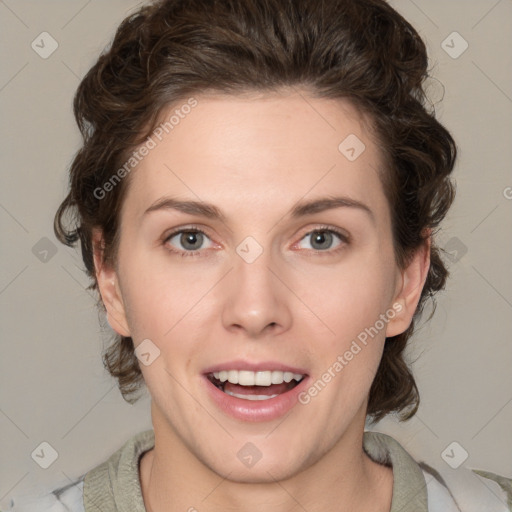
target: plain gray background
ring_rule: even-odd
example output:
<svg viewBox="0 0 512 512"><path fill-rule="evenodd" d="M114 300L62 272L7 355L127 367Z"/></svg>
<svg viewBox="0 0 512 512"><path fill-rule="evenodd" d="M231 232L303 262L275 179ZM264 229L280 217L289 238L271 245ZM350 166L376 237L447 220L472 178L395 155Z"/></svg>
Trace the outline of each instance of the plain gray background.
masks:
<svg viewBox="0 0 512 512"><path fill-rule="evenodd" d="M43 489L66 483L103 461L134 434L151 427L148 396L132 406L124 402L115 383L102 367L101 353L110 333L100 322L78 252L62 246L53 236L53 216L67 189L67 170L80 141L71 110L73 93L82 77L111 38L117 25L140 2L124 0L54 1L0 0L1 60L0 90L2 186L0 192L1 260L0 275L0 306L2 331L0 417L1 440L0 505L32 488ZM512 83L510 48L512 29L512 2L508 0L395 0L391 3L417 28L429 47L433 76L429 91L436 105L438 117L454 135L460 150L456 171L457 197L438 240L451 253L449 289L438 296L438 307L432 322L418 330L409 351L422 400L417 416L403 425L390 418L371 428L393 435L415 458L441 468L445 463L440 454L455 440L468 454L464 467L486 469L512 478ZM40 453L42 441L50 444L59 456L48 469L41 468L30 454ZM59 46L48 58L42 58L30 45L45 38L44 51L51 49L49 38L40 33L47 31Z"/></svg>

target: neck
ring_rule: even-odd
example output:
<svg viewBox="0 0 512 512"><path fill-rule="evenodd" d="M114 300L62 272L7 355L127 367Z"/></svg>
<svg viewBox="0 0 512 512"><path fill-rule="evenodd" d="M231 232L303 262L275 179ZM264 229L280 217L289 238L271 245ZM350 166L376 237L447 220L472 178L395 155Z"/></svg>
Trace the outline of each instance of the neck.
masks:
<svg viewBox="0 0 512 512"><path fill-rule="evenodd" d="M232 473L220 475L197 458L169 426L169 425L152 403L152 415L156 446L142 457L140 465L141 486L146 510L150 512L224 512L228 511L259 512L263 509L267 512L323 512L334 509L338 512L357 512L376 511L389 512L391 505L393 478L392 470L373 461L363 452L362 445L364 422L348 430L324 456L286 479L278 481L268 471L268 480L248 483L237 481Z"/></svg>

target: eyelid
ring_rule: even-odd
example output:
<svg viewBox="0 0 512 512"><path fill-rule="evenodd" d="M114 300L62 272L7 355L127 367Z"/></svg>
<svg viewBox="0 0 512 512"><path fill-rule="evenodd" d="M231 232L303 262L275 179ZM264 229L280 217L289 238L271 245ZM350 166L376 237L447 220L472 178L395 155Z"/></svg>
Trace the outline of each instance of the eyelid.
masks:
<svg viewBox="0 0 512 512"><path fill-rule="evenodd" d="M165 241L182 232L188 232L190 231L195 232L199 232L211 238L208 234L208 230L207 229L194 224L188 224L188 225L177 227L170 230L164 233L161 240Z"/></svg>
<svg viewBox="0 0 512 512"><path fill-rule="evenodd" d="M333 232L340 237L343 241L347 243L351 241L351 237L348 232L340 228L333 226L325 224L321 224L309 229L303 233L300 239L301 240L307 235L316 232L326 231Z"/></svg>

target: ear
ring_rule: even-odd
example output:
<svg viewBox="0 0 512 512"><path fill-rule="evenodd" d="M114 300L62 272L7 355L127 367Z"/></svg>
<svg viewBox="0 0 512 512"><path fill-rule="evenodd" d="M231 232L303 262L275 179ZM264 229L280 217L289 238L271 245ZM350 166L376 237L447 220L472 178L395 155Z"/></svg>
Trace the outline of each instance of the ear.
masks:
<svg viewBox="0 0 512 512"><path fill-rule="evenodd" d="M431 229L428 229L424 242L414 253L407 267L398 274L395 291L395 296L392 309L396 311L396 315L388 321L386 332L386 337L391 337L403 333L410 325L418 304L428 273L430 266Z"/></svg>
<svg viewBox="0 0 512 512"><path fill-rule="evenodd" d="M107 320L112 329L122 336L129 337L130 333L127 322L125 308L119 286L117 273L115 269L105 264L103 260L104 246L104 242L101 230L93 228L92 238L93 254L96 277L101 297L107 311Z"/></svg>

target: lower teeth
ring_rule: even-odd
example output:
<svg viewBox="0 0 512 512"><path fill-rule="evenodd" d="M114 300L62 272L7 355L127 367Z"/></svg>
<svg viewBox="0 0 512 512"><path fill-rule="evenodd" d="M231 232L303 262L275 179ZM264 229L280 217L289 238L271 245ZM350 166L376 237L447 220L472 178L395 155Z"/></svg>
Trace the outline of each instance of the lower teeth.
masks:
<svg viewBox="0 0 512 512"><path fill-rule="evenodd" d="M279 395L276 394L272 395L244 395L230 392L230 391L225 390L224 392L229 395L235 397L248 400L267 400L275 397Z"/></svg>

